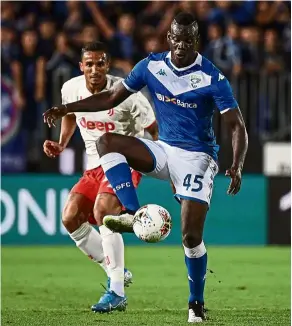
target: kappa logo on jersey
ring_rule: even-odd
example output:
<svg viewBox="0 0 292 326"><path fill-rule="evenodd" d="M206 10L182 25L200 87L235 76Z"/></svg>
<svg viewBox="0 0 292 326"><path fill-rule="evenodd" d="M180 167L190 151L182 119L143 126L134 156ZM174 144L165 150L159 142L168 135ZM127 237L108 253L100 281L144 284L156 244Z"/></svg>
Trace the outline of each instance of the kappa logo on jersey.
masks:
<svg viewBox="0 0 292 326"><path fill-rule="evenodd" d="M167 76L167 75L164 69L160 69L156 74L158 74L162 76Z"/></svg>
<svg viewBox="0 0 292 326"><path fill-rule="evenodd" d="M193 74L195 75L191 75L190 78L191 85L193 88L197 88L199 83L200 83L202 79L199 75Z"/></svg>
<svg viewBox="0 0 292 326"><path fill-rule="evenodd" d="M225 77L221 74L219 73L218 81L223 80Z"/></svg>
<svg viewBox="0 0 292 326"><path fill-rule="evenodd" d="M157 97L158 100L164 102L168 103L172 103L179 106L186 108L190 108L193 109L197 108L197 104L193 103L182 102L182 101L176 98L171 98L167 96L157 93L155 93Z"/></svg>
<svg viewBox="0 0 292 326"><path fill-rule="evenodd" d="M111 122L93 121L86 121L85 117L82 117L80 124L83 128L85 128L89 130L96 130L108 132L115 130L115 124Z"/></svg>

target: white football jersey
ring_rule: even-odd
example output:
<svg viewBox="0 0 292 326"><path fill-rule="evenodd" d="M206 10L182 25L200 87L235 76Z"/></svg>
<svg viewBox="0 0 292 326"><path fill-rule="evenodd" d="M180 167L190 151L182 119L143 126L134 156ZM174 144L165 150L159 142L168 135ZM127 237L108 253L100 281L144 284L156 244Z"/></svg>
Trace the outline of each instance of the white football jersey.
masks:
<svg viewBox="0 0 292 326"><path fill-rule="evenodd" d="M98 138L107 132L112 132L124 135L143 137L144 135L144 129L150 126L155 121L155 117L151 105L144 95L140 92L139 92L132 95L118 106L107 111L97 112L75 112L76 121L85 144L87 156L87 170L95 168L99 166L99 156L97 152L95 143ZM71 79L64 83L61 91L62 97L62 103L65 104L73 102L92 96L92 93L87 89L84 75L82 75ZM107 84L104 90L107 90L123 79L118 77L107 75Z"/></svg>

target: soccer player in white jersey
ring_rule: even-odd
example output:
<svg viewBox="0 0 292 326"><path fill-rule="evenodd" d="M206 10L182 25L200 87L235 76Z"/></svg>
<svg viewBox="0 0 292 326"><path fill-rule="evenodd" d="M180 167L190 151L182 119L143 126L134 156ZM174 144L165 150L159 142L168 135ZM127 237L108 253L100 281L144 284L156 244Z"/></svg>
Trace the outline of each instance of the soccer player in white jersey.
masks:
<svg viewBox="0 0 292 326"><path fill-rule="evenodd" d="M86 148L87 158L87 167L82 177L72 189L69 196L63 212L62 219L64 225L78 248L94 261L100 264L107 274L110 281L108 285L109 289L96 305L91 306L93 311L107 312L111 310L120 310L125 309L127 300L124 294L124 286L131 282L132 274L124 268L124 245L122 236L109 230L102 222L105 215L112 214L120 214L122 207L112 188L104 174L99 162L96 147L96 142L100 136L108 132L141 137L147 132L155 139L157 135L157 127L154 114L149 102L141 93L137 93L121 104L112 106L107 112L80 112L63 116L59 142L45 141L44 150L49 157L54 157L62 152L66 147L76 128L78 126ZM108 74L109 66L109 58L105 45L99 42L93 42L84 46L81 56L80 69L84 74L71 79L64 84L61 91L63 105L108 90L122 79ZM133 184L137 187L141 178L141 173L131 170ZM99 234L89 223L99 225Z"/></svg>
<svg viewBox="0 0 292 326"><path fill-rule="evenodd" d="M132 213L119 216L106 216L103 221L109 228L120 231L129 230L132 226L134 212L140 207L134 186L131 182L130 166L136 170L157 178L172 181L175 188L175 195L181 202L182 235L189 285L189 313L188 322L192 323L203 322L206 318L204 308L204 290L207 266L207 252L202 238L205 219L210 203L214 178L218 171L217 156L219 148L217 144L212 126L212 119L215 107L219 110L226 125L231 130L233 154L233 163L226 173L231 179L227 194L235 195L241 188L241 175L248 145L248 140L245 124L229 83L226 78L211 62L196 51L199 35L197 22L190 13L180 13L175 18L167 35L170 52L151 54L136 65L125 80L108 91L71 104L51 108L44 115L44 120L50 125L69 112L105 110L124 101L132 94L147 85L154 102L154 108L159 130L159 141L153 141L113 134L106 134L98 139L97 146L100 157L100 162L107 177L121 202ZM119 185L128 183L128 188Z"/></svg>

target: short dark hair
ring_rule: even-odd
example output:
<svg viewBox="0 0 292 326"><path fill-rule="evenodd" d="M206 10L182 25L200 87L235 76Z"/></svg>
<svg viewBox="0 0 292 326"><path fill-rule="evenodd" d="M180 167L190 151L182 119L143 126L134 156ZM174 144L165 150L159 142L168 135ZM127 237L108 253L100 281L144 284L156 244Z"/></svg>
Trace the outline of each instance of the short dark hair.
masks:
<svg viewBox="0 0 292 326"><path fill-rule="evenodd" d="M187 26L195 22L196 22L196 20L194 16L191 13L187 12L181 12L177 14L174 19L175 20L177 24L185 26Z"/></svg>
<svg viewBox="0 0 292 326"><path fill-rule="evenodd" d="M98 52L100 51L105 52L109 57L109 54L107 46L105 43L97 41L93 42L86 43L82 48L81 53L81 59L82 59L85 52Z"/></svg>

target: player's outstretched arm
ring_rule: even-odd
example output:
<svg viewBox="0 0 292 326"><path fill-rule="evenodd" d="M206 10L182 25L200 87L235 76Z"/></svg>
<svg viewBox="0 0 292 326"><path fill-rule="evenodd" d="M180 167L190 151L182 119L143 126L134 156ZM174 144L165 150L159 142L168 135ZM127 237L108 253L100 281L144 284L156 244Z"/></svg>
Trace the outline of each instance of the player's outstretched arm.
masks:
<svg viewBox="0 0 292 326"><path fill-rule="evenodd" d="M44 120L50 127L55 125L55 121L63 117L68 113L73 112L96 112L108 110L118 105L131 95L132 93L126 89L124 85L120 82L115 85L110 89L91 96L85 99L78 101L54 107L48 110L43 114Z"/></svg>
<svg viewBox="0 0 292 326"><path fill-rule="evenodd" d="M227 193L234 195L239 192L241 184L241 171L242 171L248 146L248 137L245 125L240 109L229 110L223 114L223 118L225 122L231 130L232 136L233 158L233 162L231 168L227 170L225 175L231 177L231 182L228 189Z"/></svg>
<svg viewBox="0 0 292 326"><path fill-rule="evenodd" d="M73 135L77 125L76 123L76 119L75 115L71 114L62 118L61 131L60 133L59 142L58 142L47 140L44 143L43 148L46 155L51 158L55 158L56 156L60 155L67 146L72 136Z"/></svg>
<svg viewBox="0 0 292 326"><path fill-rule="evenodd" d="M61 128L59 140L59 144L64 148L66 148L76 129L77 125L76 120L76 116L73 114L68 114L62 118Z"/></svg>

